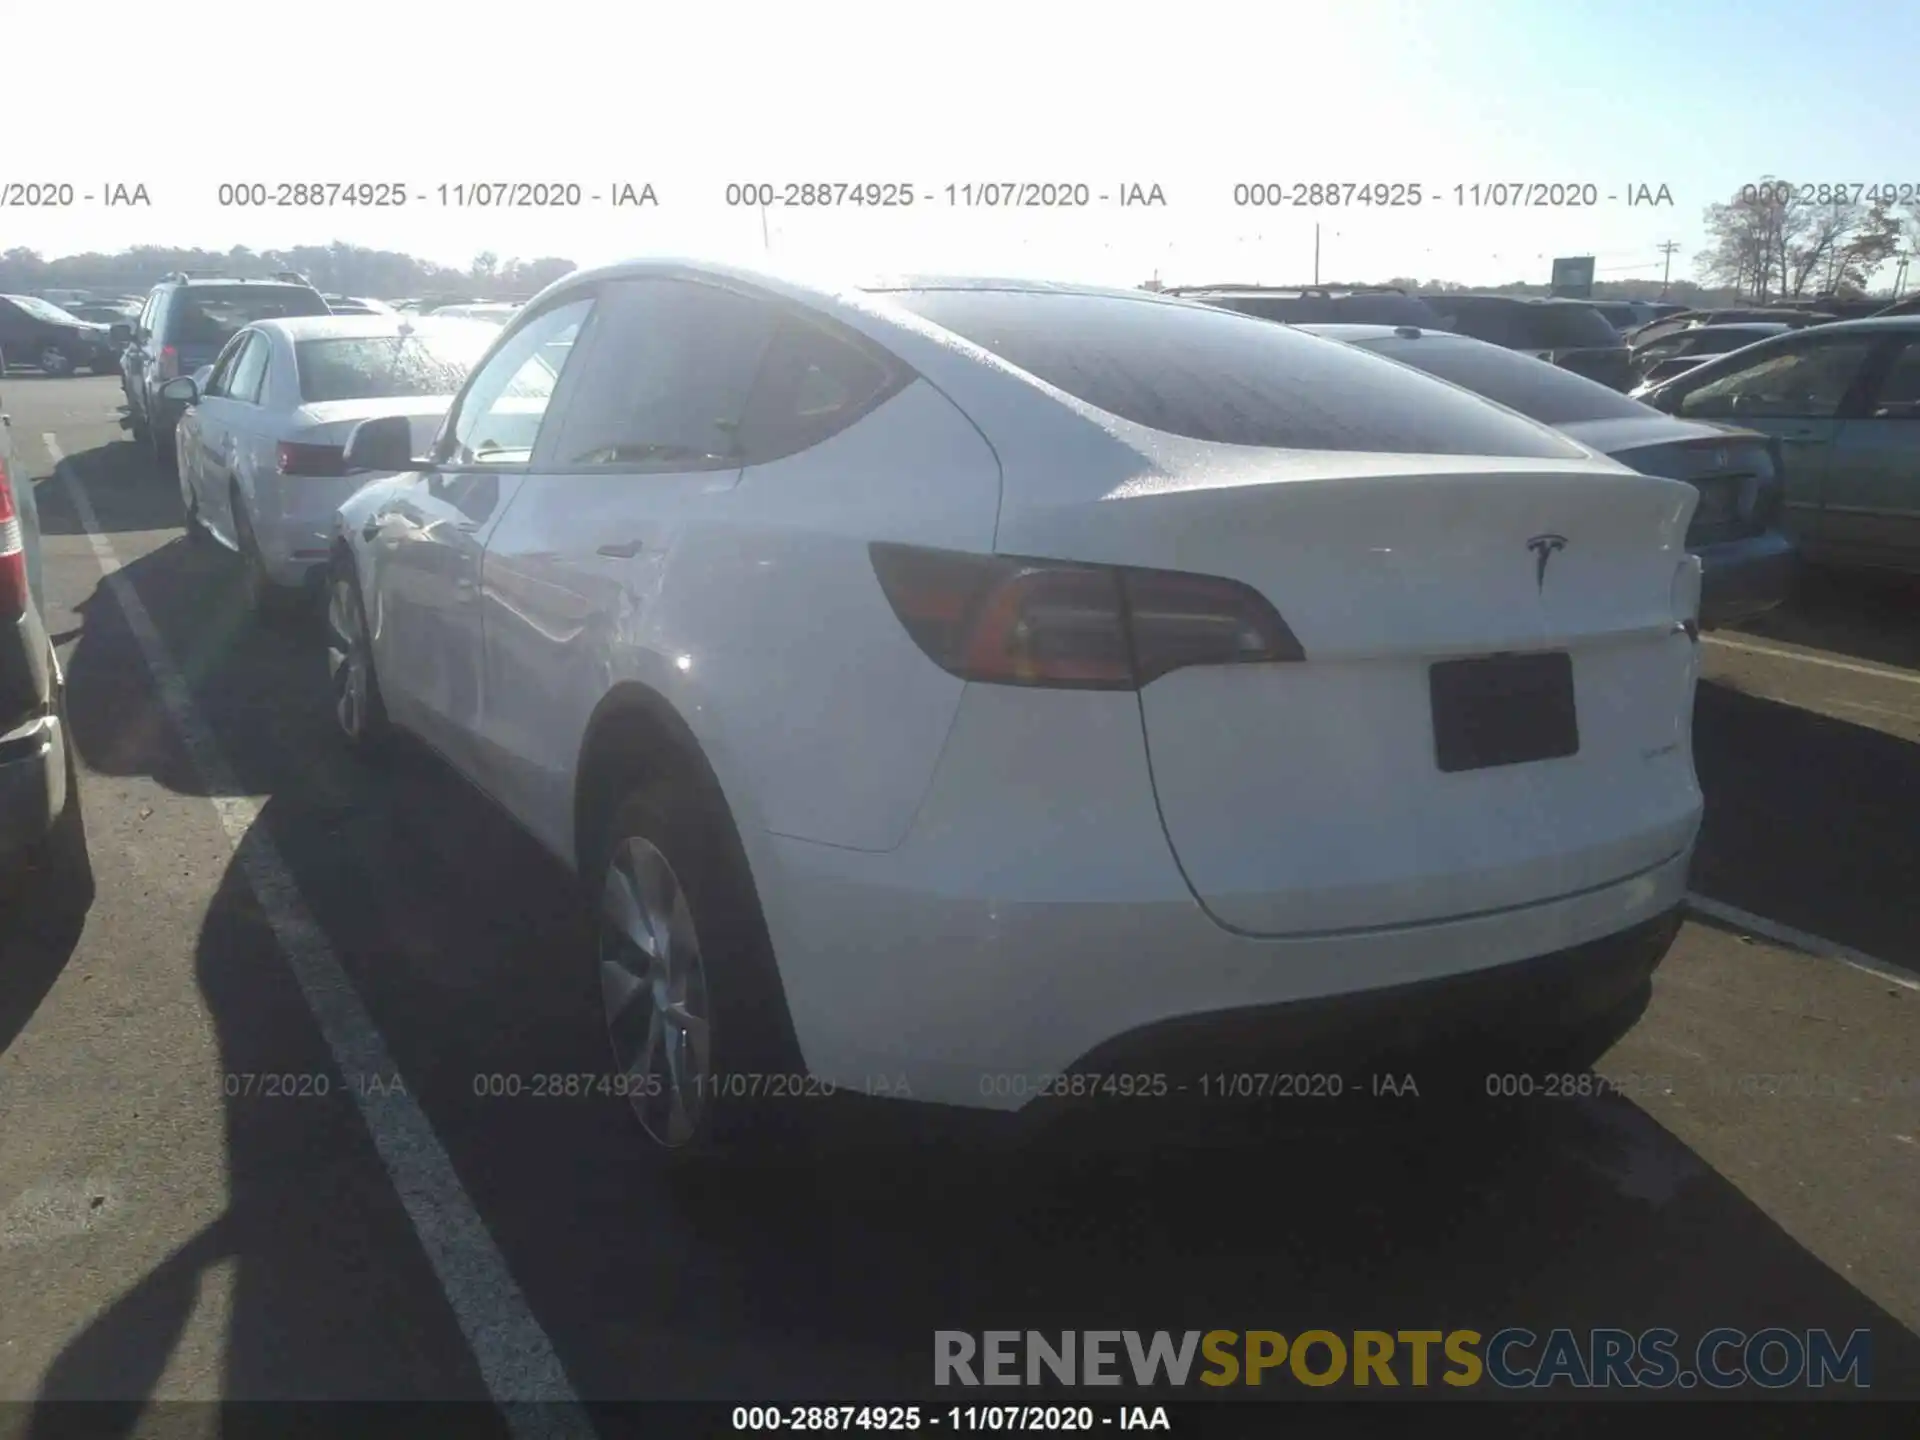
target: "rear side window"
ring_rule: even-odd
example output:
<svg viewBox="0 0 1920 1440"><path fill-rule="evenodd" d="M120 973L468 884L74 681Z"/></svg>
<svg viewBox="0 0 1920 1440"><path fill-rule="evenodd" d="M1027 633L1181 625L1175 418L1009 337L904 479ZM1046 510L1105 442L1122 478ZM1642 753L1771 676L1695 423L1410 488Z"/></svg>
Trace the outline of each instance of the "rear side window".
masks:
<svg viewBox="0 0 1920 1440"><path fill-rule="evenodd" d="M551 463L561 470L608 467L673 470L737 467L743 463L739 434L751 392L781 316L770 304L710 285L666 279L642 279L608 285L593 342L561 426Z"/></svg>
<svg viewBox="0 0 1920 1440"><path fill-rule="evenodd" d="M271 351L270 343L262 333L254 332L246 338L243 349L236 356L228 374L226 392L231 398L249 403L257 402L267 370Z"/></svg>
<svg viewBox="0 0 1920 1440"><path fill-rule="evenodd" d="M895 292L895 301L1087 404L1142 426L1202 441L1271 448L1569 458L1585 453L1552 432L1486 405L1474 397L1354 347L1202 306L1073 293L938 290Z"/></svg>
<svg viewBox="0 0 1920 1440"><path fill-rule="evenodd" d="M744 463L761 463L810 448L846 427L900 388L909 377L903 368L855 341L790 315L782 317L765 354L738 434Z"/></svg>
<svg viewBox="0 0 1920 1440"><path fill-rule="evenodd" d="M1463 303L1453 305L1443 304L1436 308L1450 321L1452 329L1458 333L1498 345L1523 345L1512 323L1512 313L1517 307L1503 303L1485 304Z"/></svg>
<svg viewBox="0 0 1920 1440"><path fill-rule="evenodd" d="M1555 426L1605 419L1643 418L1657 412L1604 385L1557 366L1510 349L1468 341L1431 337L1418 340L1385 340L1368 344L1368 348L1469 390L1545 424Z"/></svg>

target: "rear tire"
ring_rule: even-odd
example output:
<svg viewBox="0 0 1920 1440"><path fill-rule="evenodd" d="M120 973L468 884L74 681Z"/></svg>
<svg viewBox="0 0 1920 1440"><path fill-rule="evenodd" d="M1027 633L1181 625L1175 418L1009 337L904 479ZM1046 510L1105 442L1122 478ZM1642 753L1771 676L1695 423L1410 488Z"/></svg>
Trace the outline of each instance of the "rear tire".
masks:
<svg viewBox="0 0 1920 1440"><path fill-rule="evenodd" d="M615 1074L625 1078L628 1106L656 1155L676 1176L712 1176L724 1163L760 1159L807 1138L822 1101L805 1079L765 922L732 821L717 790L690 764L631 788L613 812L587 874L596 928L596 968Z"/></svg>
<svg viewBox="0 0 1920 1440"><path fill-rule="evenodd" d="M240 491L236 489L232 494L230 502L237 544L245 578L245 594L248 608L264 622L283 621L291 615L302 592L288 590L275 583L268 572Z"/></svg>
<svg viewBox="0 0 1920 1440"><path fill-rule="evenodd" d="M43 349L39 358L39 367L43 375L54 378L61 378L72 375L76 367L71 356L57 346L49 345Z"/></svg>

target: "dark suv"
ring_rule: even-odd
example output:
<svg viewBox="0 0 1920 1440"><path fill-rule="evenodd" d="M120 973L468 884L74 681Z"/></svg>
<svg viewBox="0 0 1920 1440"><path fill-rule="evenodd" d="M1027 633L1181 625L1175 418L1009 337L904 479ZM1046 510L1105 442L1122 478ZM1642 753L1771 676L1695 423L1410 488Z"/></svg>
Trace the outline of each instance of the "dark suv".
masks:
<svg viewBox="0 0 1920 1440"><path fill-rule="evenodd" d="M0 374L11 366L32 366L49 376L65 376L84 368L96 374L109 374L118 363L117 350L110 343L108 327L80 319L53 303L34 296L0 295Z"/></svg>
<svg viewBox="0 0 1920 1440"><path fill-rule="evenodd" d="M301 316L324 316L332 313L319 291L297 274L284 273L269 281L178 273L153 288L138 320L130 326L114 326L112 334L126 345L121 369L130 419L135 436L149 441L156 459L165 466L173 459L173 433L183 408L160 397L160 388L169 380L211 364L230 338L246 325L264 319Z"/></svg>
<svg viewBox="0 0 1920 1440"><path fill-rule="evenodd" d="M1628 347L1623 337L1593 305L1576 300L1447 293L1424 297L1455 332L1538 357L1624 392L1635 382Z"/></svg>
<svg viewBox="0 0 1920 1440"><path fill-rule="evenodd" d="M1289 324L1332 323L1402 325L1426 328L1445 328L1439 316L1420 298L1392 286L1285 286L1209 285L1167 288L1162 293Z"/></svg>

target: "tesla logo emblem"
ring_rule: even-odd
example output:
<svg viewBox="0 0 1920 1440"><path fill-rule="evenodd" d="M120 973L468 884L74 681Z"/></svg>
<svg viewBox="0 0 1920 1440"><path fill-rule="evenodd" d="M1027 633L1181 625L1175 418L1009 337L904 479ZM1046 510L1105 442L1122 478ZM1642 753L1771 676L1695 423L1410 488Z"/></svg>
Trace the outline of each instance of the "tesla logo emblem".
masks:
<svg viewBox="0 0 1920 1440"><path fill-rule="evenodd" d="M1543 534L1527 540L1527 548L1535 555L1537 588L1543 591L1545 574L1552 556L1565 548L1568 542L1565 537L1555 534Z"/></svg>

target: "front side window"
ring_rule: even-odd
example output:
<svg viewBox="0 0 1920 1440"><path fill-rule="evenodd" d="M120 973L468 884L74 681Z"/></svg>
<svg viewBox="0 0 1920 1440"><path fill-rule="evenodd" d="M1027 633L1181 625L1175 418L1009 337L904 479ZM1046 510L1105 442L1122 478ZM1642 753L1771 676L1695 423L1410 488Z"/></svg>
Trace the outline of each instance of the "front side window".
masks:
<svg viewBox="0 0 1920 1440"><path fill-rule="evenodd" d="M588 296L541 312L512 335L473 376L458 403L443 458L454 465L524 464L529 461L562 372L574 352L574 345L596 301Z"/></svg>
<svg viewBox="0 0 1920 1440"><path fill-rule="evenodd" d="M1843 338L1780 349L1699 385L1681 399L1678 414L1691 418L1777 418L1834 419L1872 350L1870 341Z"/></svg>
<svg viewBox="0 0 1920 1440"><path fill-rule="evenodd" d="M669 470L739 466L742 462L740 431L748 399L781 315L770 303L706 284L652 277L609 285L600 326L554 451L554 466L564 469L611 467Z"/></svg>
<svg viewBox="0 0 1920 1440"><path fill-rule="evenodd" d="M1920 420L1920 338L1907 342L1895 357L1868 408L1869 417L1876 419Z"/></svg>

